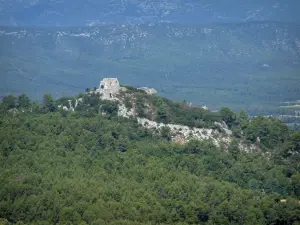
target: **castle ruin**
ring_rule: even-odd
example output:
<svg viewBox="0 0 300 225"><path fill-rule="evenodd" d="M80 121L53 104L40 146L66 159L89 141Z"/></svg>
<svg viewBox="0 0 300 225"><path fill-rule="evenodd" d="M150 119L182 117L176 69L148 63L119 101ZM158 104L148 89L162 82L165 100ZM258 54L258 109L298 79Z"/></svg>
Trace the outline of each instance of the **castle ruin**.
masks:
<svg viewBox="0 0 300 225"><path fill-rule="evenodd" d="M104 78L100 83L99 88L94 91L94 93L98 93L100 94L102 99L107 100L118 100L117 96L120 92L121 91L126 91L126 89L125 87L121 87L119 80L116 78ZM147 94L152 95L156 94L157 92L155 89L146 87L141 87L143 88L137 88L146 92Z"/></svg>
<svg viewBox="0 0 300 225"><path fill-rule="evenodd" d="M117 78L104 78L100 83L99 87L96 91L96 93L100 93L100 94L102 97L102 99L110 100L116 97L116 96L119 92L121 88L119 81Z"/></svg>

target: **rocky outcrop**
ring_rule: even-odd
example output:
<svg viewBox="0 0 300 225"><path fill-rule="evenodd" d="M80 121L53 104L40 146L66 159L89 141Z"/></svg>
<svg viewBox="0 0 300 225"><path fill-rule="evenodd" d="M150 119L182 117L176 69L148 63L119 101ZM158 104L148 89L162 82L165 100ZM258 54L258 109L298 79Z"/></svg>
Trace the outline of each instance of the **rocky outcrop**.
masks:
<svg viewBox="0 0 300 225"><path fill-rule="evenodd" d="M259 146L254 144L248 144L241 141L238 144L239 149L242 151L250 153L251 152L256 152L260 150Z"/></svg>
<svg viewBox="0 0 300 225"><path fill-rule="evenodd" d="M169 124L159 123L143 118L137 118L138 122L144 127L153 131L161 131L161 129L165 127L169 128L172 140L173 141L180 144L184 144L191 140L199 140L201 141L206 140L210 140L218 147L223 147L227 149L233 139L231 131L226 128L223 128L224 133L218 131L214 129L200 128L190 127L182 125L174 124ZM238 144L238 146L241 151L248 152L256 152L260 150L259 146L254 144L244 143L241 139Z"/></svg>
<svg viewBox="0 0 300 225"><path fill-rule="evenodd" d="M137 89L142 90L146 92L147 94L152 95L157 94L157 92L154 88L142 87Z"/></svg>
<svg viewBox="0 0 300 225"><path fill-rule="evenodd" d="M63 110L65 111L74 112L77 107L79 103L83 102L83 99L81 98L77 99L75 99L75 102L73 106L72 104L72 100L68 100L68 106L58 105L58 108Z"/></svg>
<svg viewBox="0 0 300 225"><path fill-rule="evenodd" d="M228 127L225 122L217 122L213 123L220 128L218 129L199 128L193 127L189 127L184 125L174 124L169 124L159 123L145 118L137 117L134 100L134 95L126 93L122 93L122 91L126 92L127 89L125 87L121 87L119 82L117 78L104 78L100 83L99 89L93 92L95 93L99 93L101 99L105 100L118 101L118 116L127 118L131 117L135 117L140 125L154 132L161 132L164 128L168 128L171 136L172 141L180 144L184 144L193 139L199 140L201 141L206 140L210 140L218 147L222 147L226 150L232 141L233 137L232 138L233 133ZM240 151L252 152L259 150L258 145L256 145L245 143L240 140L238 144ZM152 95L158 92L152 88L143 87L138 89L146 92L147 94ZM133 100L131 109L128 109L125 105L125 97ZM146 104L145 107L148 108L152 108ZM70 104L69 110L73 110ZM75 106L78 104L76 102Z"/></svg>
<svg viewBox="0 0 300 225"><path fill-rule="evenodd" d="M228 128L227 124L223 121L221 122L223 123L215 122L214 123L214 124L220 127L226 134L230 136L231 135L234 133Z"/></svg>
<svg viewBox="0 0 300 225"><path fill-rule="evenodd" d="M75 110L73 106L72 105L72 100L68 100L69 106L69 111L74 112Z"/></svg>
<svg viewBox="0 0 300 225"><path fill-rule="evenodd" d="M118 110L118 116L125 117L125 118L129 118L131 116L135 116L135 113L133 108L129 110L126 107L123 103L119 103Z"/></svg>
<svg viewBox="0 0 300 225"><path fill-rule="evenodd" d="M14 115L15 115L20 111L18 109L14 108L10 109L9 108L8 112Z"/></svg>
<svg viewBox="0 0 300 225"><path fill-rule="evenodd" d="M198 128L190 127L182 125L174 124L169 124L159 123L143 118L137 118L138 122L146 128L147 128L154 131L156 130L160 131L163 127L167 127L170 129L170 133L172 137L172 140L179 143L185 143L192 139L203 140L212 140L215 145L219 147L222 143L226 146L228 146L229 145L231 141L231 137L225 134L223 134L214 129Z"/></svg>

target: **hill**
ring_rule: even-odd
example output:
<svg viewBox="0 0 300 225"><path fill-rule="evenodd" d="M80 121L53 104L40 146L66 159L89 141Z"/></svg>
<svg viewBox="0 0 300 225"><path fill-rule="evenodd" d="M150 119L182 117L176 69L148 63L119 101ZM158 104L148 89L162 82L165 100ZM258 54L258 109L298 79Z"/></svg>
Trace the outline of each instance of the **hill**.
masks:
<svg viewBox="0 0 300 225"><path fill-rule="evenodd" d="M290 23L256 22L254 23L201 25L155 24L133 25L109 25L86 28L23 28L2 27L0 33L1 46L0 63L0 72L4 81L0 86L1 95L12 93L20 94L24 92L37 100L45 92L50 93L56 97L75 94L82 90L95 84L99 78L109 75L117 76L127 83L137 86L147 85L155 88L164 96L172 99L181 101L188 99L196 104L205 105L213 109L218 109L222 106L226 105L236 110L245 109L253 115L258 114L271 114L281 102L299 99L300 44L299 24Z"/></svg>
<svg viewBox="0 0 300 225"><path fill-rule="evenodd" d="M296 224L300 221L299 186L300 182L299 171L300 133L289 130L284 124L271 118L257 117L249 121L245 113L234 114L230 109L226 108L214 113L198 107L190 107L185 103L177 103L155 95L149 95L143 90L123 86L120 90L108 96L110 100L104 98L105 94L99 90L86 90L86 93L54 100L51 95L44 95L42 104L31 101L26 95L14 96L5 96L0 103L0 183L0 220L2 224L200 224ZM229 146L215 145L212 139L204 140L192 139L185 143L174 143L166 129L151 131L134 116L129 117L117 116L123 104L146 117L150 115L156 115L155 121L166 120L171 121L180 117L183 125L187 119L189 123L202 122L196 126L209 127L219 120L226 121L234 135ZM259 145L259 151L248 152L241 150L237 143L244 138ZM150 104L155 98L157 105L154 109ZM177 111L169 110L171 107L177 107ZM154 112L149 112L150 107ZM260 142L255 137L260 137Z"/></svg>

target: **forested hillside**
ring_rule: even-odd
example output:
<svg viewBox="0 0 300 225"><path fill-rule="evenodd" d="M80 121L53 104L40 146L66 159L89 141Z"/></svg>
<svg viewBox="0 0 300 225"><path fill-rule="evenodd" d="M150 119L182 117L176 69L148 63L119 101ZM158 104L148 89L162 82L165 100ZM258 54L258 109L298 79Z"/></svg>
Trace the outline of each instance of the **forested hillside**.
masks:
<svg viewBox="0 0 300 225"><path fill-rule="evenodd" d="M74 96L83 100L73 113L58 107L72 97L67 97L55 100L49 95L44 95L42 103L32 102L26 95L14 96L10 95L3 98L0 105L0 224L171 224L280 224L297 225L300 220L300 164L300 133L289 130L284 124L271 118L257 117L250 121L244 112L235 114L230 109L226 108L214 113L205 110L185 107L184 103L174 103L169 100L155 96L158 101L156 111L161 112L160 107L165 107L166 116L154 118L155 120L181 118L182 123L188 122L202 121L201 126L211 126L212 121L225 120L236 135L228 148L215 146L210 140L204 141L193 140L185 144L177 144L171 141L166 133L151 132L139 124L135 117L125 118L117 116L118 106L117 102L103 101L97 95L87 93ZM260 151L248 153L240 150L236 144L239 139L244 138L253 143L257 142L256 137L260 137ZM132 89L141 99L146 98L142 92ZM169 109L176 106L178 110L171 115Z"/></svg>

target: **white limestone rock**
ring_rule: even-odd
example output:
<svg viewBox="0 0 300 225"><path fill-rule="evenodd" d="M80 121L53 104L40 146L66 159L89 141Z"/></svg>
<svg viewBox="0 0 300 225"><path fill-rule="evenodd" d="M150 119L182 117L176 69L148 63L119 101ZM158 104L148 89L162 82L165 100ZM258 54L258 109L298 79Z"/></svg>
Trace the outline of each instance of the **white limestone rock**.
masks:
<svg viewBox="0 0 300 225"><path fill-rule="evenodd" d="M137 89L145 91L148 95L153 95L157 94L157 92L154 88L142 87Z"/></svg>
<svg viewBox="0 0 300 225"><path fill-rule="evenodd" d="M169 127L170 129L171 134L173 138L172 139L177 142L185 143L192 139L203 140L212 140L214 144L218 147L220 147L221 143L224 143L225 145L229 145L231 141L231 137L226 137L219 133L217 130L201 128L191 128L187 126L175 124L167 124L159 123L144 118L140 118L138 117L137 119L140 124L147 128L151 130L158 130L162 128L163 127Z"/></svg>
<svg viewBox="0 0 300 225"><path fill-rule="evenodd" d="M129 110L126 108L124 104L120 103L118 109L118 116L125 117L125 118L129 118L131 116L135 116L134 110L133 109Z"/></svg>
<svg viewBox="0 0 300 225"><path fill-rule="evenodd" d="M99 87L95 92L100 94L101 98L105 100L118 100L116 97L116 95L120 93L121 87L119 81L117 78L104 78L100 83Z"/></svg>
<svg viewBox="0 0 300 225"><path fill-rule="evenodd" d="M233 133L228 127L226 123L223 121L221 122L223 123L215 122L214 123L214 124L220 127L227 135L231 136Z"/></svg>
<svg viewBox="0 0 300 225"><path fill-rule="evenodd" d="M238 145L240 150L243 151L247 152L247 153L259 151L259 147L254 144L248 144L241 142L239 142Z"/></svg>
<svg viewBox="0 0 300 225"><path fill-rule="evenodd" d="M69 109L68 110L72 112L76 111L75 110L73 106L72 105L72 100L68 100L69 104Z"/></svg>

